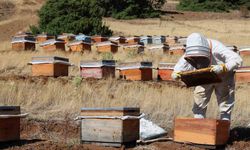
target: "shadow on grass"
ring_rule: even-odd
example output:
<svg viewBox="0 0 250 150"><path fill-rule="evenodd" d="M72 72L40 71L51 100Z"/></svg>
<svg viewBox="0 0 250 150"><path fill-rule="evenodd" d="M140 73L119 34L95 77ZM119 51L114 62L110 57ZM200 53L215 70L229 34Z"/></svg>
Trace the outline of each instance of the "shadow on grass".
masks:
<svg viewBox="0 0 250 150"><path fill-rule="evenodd" d="M5 142L0 142L0 149L5 149L17 146L23 146L29 144L33 144L34 143L43 141L44 140L37 139L33 139L31 140L21 140L17 141Z"/></svg>
<svg viewBox="0 0 250 150"><path fill-rule="evenodd" d="M233 128L230 132L230 135L229 144L231 144L236 141L250 141L250 128L242 127L235 127L237 128Z"/></svg>

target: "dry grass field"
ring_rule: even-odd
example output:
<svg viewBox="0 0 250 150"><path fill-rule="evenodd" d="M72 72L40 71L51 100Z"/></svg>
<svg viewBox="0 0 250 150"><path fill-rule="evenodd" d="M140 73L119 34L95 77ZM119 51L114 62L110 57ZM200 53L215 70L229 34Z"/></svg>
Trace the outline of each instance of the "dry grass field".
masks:
<svg viewBox="0 0 250 150"><path fill-rule="evenodd" d="M98 60L106 57L95 52L82 54L78 53L61 52L45 53L39 48L35 52L25 51L21 52L11 51L10 37L19 31L27 30L29 25L33 24L37 24L38 20L36 13L41 6L44 0L5 0L5 2L11 2L15 5L7 16L0 18L0 105L20 105L23 111L29 113L29 119L47 120L62 120L68 115L72 119L78 115L81 107L112 107L137 106L141 108L141 112L145 113L147 118L170 131L173 124L174 117L179 116L187 116L192 117L193 93L192 88L187 88L181 87L164 82L156 82L156 70L154 70L154 81L144 82L132 82L122 81L118 79L96 80L81 80L79 77L79 64L80 60ZM139 19L127 21L123 20L118 21L110 18L105 18L104 23L109 26L114 31L116 35L169 35L186 36L193 32L200 32L204 34L208 37L218 39L225 43L230 45L234 44L238 46L250 45L249 41L250 25L250 20L238 18L232 19L218 19L210 18L202 19L202 14L198 18L191 21L184 17L174 19L167 15L159 19ZM69 77L50 78L30 77L31 73L31 66L26 65L33 56L50 56L52 55L68 57L75 66L70 67ZM249 107L250 103L249 98L250 84L241 84L237 86L235 107L233 111L232 123L232 127L242 126L247 127L250 123L250 111ZM119 62L134 61L153 61L155 68L159 62L177 62L180 56L171 56L160 54L144 53L146 54L134 54L119 52L112 57ZM218 118L218 107L214 94L208 107L208 118ZM244 65L250 65L250 58L244 57Z"/></svg>

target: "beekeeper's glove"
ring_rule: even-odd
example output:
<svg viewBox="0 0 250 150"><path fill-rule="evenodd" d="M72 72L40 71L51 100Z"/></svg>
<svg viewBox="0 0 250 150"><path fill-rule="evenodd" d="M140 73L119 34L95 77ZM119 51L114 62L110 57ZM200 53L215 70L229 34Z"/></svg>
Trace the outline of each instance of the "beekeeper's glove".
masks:
<svg viewBox="0 0 250 150"><path fill-rule="evenodd" d="M227 72L227 68L226 68L225 64L220 64L222 65L213 65L210 71L215 73L218 74L224 73Z"/></svg>
<svg viewBox="0 0 250 150"><path fill-rule="evenodd" d="M171 74L172 79L176 81L180 80L181 76L180 72L179 71L177 72L178 71L174 72Z"/></svg>

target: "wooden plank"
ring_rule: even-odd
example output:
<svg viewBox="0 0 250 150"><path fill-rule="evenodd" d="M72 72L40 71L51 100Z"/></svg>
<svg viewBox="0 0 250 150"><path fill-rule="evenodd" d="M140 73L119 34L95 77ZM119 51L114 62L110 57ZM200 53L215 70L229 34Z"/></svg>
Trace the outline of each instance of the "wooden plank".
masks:
<svg viewBox="0 0 250 150"><path fill-rule="evenodd" d="M81 110L81 115L84 116L139 116L140 114L140 109L138 108L129 108L129 110L126 110L126 108L122 109L122 107L120 110L115 108L113 109L107 110L97 109L93 108L93 110Z"/></svg>

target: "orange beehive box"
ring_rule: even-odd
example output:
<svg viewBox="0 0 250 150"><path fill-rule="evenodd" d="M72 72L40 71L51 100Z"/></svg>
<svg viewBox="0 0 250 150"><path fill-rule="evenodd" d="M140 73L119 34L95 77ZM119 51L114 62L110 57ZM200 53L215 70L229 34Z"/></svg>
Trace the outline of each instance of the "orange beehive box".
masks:
<svg viewBox="0 0 250 150"><path fill-rule="evenodd" d="M250 82L250 66L244 66L246 67L241 67L237 69L235 75L235 79L237 83L246 83Z"/></svg>
<svg viewBox="0 0 250 150"><path fill-rule="evenodd" d="M241 56L250 56L250 47L242 47L244 48L240 48L239 53Z"/></svg>
<svg viewBox="0 0 250 150"><path fill-rule="evenodd" d="M69 63L69 59L61 57L53 56L41 56L39 57L32 57L32 61L28 64L32 65L32 76L46 76L51 77L68 76L68 68L71 64Z"/></svg>
<svg viewBox="0 0 250 150"><path fill-rule="evenodd" d="M12 43L11 41L12 46L12 50L18 50L16 51L25 50L35 50L36 47L34 46L36 45L35 38L26 36L27 37L14 36L12 39Z"/></svg>
<svg viewBox="0 0 250 150"><path fill-rule="evenodd" d="M97 36L92 36L91 39L93 43L98 43L108 41L108 38L107 37Z"/></svg>
<svg viewBox="0 0 250 150"><path fill-rule="evenodd" d="M173 81L172 77L171 76L172 73L174 69L175 63L159 63L158 70L158 80L169 81Z"/></svg>
<svg viewBox="0 0 250 150"><path fill-rule="evenodd" d="M146 48L142 45L138 44L129 44L127 45L123 45L123 49L125 52L129 52L134 51L132 52L140 53L144 52L144 48Z"/></svg>
<svg viewBox="0 0 250 150"><path fill-rule="evenodd" d="M63 34L58 36L57 39L63 40L65 43L69 43L71 41L75 40L75 35L70 33L63 33Z"/></svg>
<svg viewBox="0 0 250 150"><path fill-rule="evenodd" d="M170 47L169 54L172 55L183 55L185 52L185 46L181 45L178 45Z"/></svg>
<svg viewBox="0 0 250 150"><path fill-rule="evenodd" d="M68 45L68 46L70 50L70 51L75 52L82 52L86 51L90 52L91 50L91 43L89 43L82 41L72 41L74 42L70 42Z"/></svg>
<svg viewBox="0 0 250 150"><path fill-rule="evenodd" d="M229 137L230 123L231 122L224 120L208 119L204 119L184 118L176 118L174 124L174 141L178 142L191 143L209 145L225 145L227 142Z"/></svg>
<svg viewBox="0 0 250 150"><path fill-rule="evenodd" d="M140 37L136 36L132 37L127 37L126 39L126 43L131 44L138 44L140 41Z"/></svg>
<svg viewBox="0 0 250 150"><path fill-rule="evenodd" d="M20 107L18 106L0 106L0 142L15 141L20 140L20 119L21 117L25 117L27 115L21 115Z"/></svg>
<svg viewBox="0 0 250 150"><path fill-rule="evenodd" d="M59 50L65 51L65 42L62 40L55 39L52 39L48 40L40 44L40 45L43 49L43 50L47 52Z"/></svg>
<svg viewBox="0 0 250 150"><path fill-rule="evenodd" d="M116 53L118 50L118 45L115 43L108 41L99 43L96 44L97 50L97 51L101 53L106 52Z"/></svg>
<svg viewBox="0 0 250 150"><path fill-rule="evenodd" d="M36 36L36 41L39 43L41 43L51 39L55 39L55 36L50 35L46 34L40 34Z"/></svg>
<svg viewBox="0 0 250 150"><path fill-rule="evenodd" d="M126 42L126 38L123 36L117 36L113 37L110 37L109 40L118 44L125 44Z"/></svg>
<svg viewBox="0 0 250 150"><path fill-rule="evenodd" d="M140 81L138 80L147 81L152 80L152 62L131 62L127 63L121 63L117 69L118 69L120 73L120 77L121 79L130 80L135 80Z"/></svg>
<svg viewBox="0 0 250 150"><path fill-rule="evenodd" d="M98 79L111 77L114 78L115 76L115 61L113 60L103 60L99 61L81 61L80 67L81 75L84 78L93 78Z"/></svg>
<svg viewBox="0 0 250 150"><path fill-rule="evenodd" d="M140 108L136 108L130 107L129 108L125 107L126 108L82 108L81 111L81 117L80 115L81 121L81 142L84 143L98 144L101 145L119 147L123 146L136 145L136 141L139 140L139 132L140 122L138 117L140 116ZM124 118L124 116L136 117L132 119L128 118Z"/></svg>
<svg viewBox="0 0 250 150"><path fill-rule="evenodd" d="M170 36L166 37L166 43L169 45L174 45L178 42L178 38L176 36L168 37Z"/></svg>

